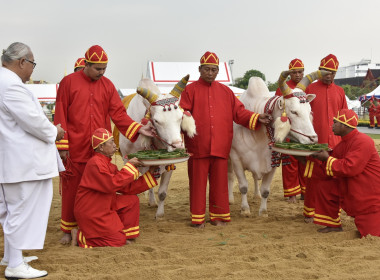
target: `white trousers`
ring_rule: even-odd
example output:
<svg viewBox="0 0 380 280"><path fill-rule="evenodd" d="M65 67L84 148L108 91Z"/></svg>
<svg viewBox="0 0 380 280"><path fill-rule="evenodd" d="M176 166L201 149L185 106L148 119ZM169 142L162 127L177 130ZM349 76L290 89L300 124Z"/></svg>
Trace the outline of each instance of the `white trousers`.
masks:
<svg viewBox="0 0 380 280"><path fill-rule="evenodd" d="M16 249L27 250L42 249L43 247L46 234L47 226L53 193L52 179L14 183L6 183L0 184L0 222L3 228L4 235L9 243L10 246Z"/></svg>

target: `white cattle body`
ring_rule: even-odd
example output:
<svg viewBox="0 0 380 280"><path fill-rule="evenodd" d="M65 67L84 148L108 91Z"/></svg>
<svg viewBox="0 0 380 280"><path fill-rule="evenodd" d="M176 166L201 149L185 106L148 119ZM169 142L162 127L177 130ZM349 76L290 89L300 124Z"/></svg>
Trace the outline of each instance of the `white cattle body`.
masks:
<svg viewBox="0 0 380 280"><path fill-rule="evenodd" d="M138 139L133 143L120 134L119 141L120 151L123 157L127 155L141 150L158 149L165 149L172 151L178 148L184 148L181 132L181 127L191 138L196 133L194 119L184 115L182 110L178 107L179 99L171 95L162 96L157 86L149 79L145 78L140 81L139 87L149 90L157 99L153 102L137 94L133 97L128 106L127 113L130 117L136 121L141 121L149 112L149 119L157 131L158 138L150 138L139 134ZM164 201L166 197L169 182L173 171L167 171L164 166L160 166L160 170L161 176L158 193L159 200L157 204L153 189L149 190L149 205L154 206L159 205L156 214L156 218L160 218L164 216ZM140 170L142 173L148 171L146 166Z"/></svg>
<svg viewBox="0 0 380 280"><path fill-rule="evenodd" d="M261 199L261 203L259 211L259 215L267 215L267 201L270 191L270 186L275 170L276 170L272 163L272 152L270 144L274 142L282 142L286 136L298 142L306 144L317 142L317 137L312 124L312 118L310 103L316 96L312 94L304 96L303 100L295 96L285 99L285 108L286 114L290 121L290 126L282 125L280 118L284 109L284 97L271 97L268 89L263 80L257 77L252 77L249 82L248 89L241 95L240 100L248 110L261 114L265 112L265 107L270 108L269 112L275 121L271 125L274 130L274 139L268 138L268 130L263 124L258 130L254 131L248 129L240 125L234 124L233 140L230 154L229 167L229 197L230 203L234 202L233 192L234 174L237 176L239 187L242 197L241 212L245 215L250 215L250 210L247 198L248 184L244 171L247 170L251 172L255 183L255 191L258 195L258 180L262 180L260 189Z"/></svg>

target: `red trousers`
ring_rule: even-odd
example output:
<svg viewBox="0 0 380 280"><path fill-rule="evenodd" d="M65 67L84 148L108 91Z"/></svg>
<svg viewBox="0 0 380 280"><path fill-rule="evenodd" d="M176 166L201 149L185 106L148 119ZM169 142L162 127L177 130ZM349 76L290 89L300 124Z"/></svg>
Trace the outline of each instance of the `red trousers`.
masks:
<svg viewBox="0 0 380 280"><path fill-rule="evenodd" d="M117 195L116 203L117 205L117 212L120 219L124 226L123 231L127 239L133 239L139 237L139 220L140 210L139 199L137 195Z"/></svg>
<svg viewBox="0 0 380 280"><path fill-rule="evenodd" d="M361 215L359 215L355 217L355 224L361 235L361 237L365 237L369 234L373 236L379 236L380 238L380 222L379 224L380 218L380 212L374 212L376 213L372 213Z"/></svg>
<svg viewBox="0 0 380 280"><path fill-rule="evenodd" d="M79 185L84 171L86 163L74 163L68 158L65 164L66 171L60 173L60 179L61 189L60 189L62 201L61 216L61 223L60 227L62 231L66 233L70 233L72 229L77 227L77 223L74 214L74 208L75 198L77 191Z"/></svg>
<svg viewBox="0 0 380 280"><path fill-rule="evenodd" d="M228 195L228 161L229 160L217 157L208 157L206 158L201 158L197 159L191 158L188 162L188 172L190 187L190 209L192 221L193 224L201 224L205 222L206 201L207 178L209 181L209 212L211 221L219 220L225 222L230 222L230 213Z"/></svg>
<svg viewBox="0 0 380 280"><path fill-rule="evenodd" d="M284 155L283 159L282 170L283 187L284 191L284 197L288 197L295 196L301 193L305 194L306 188L306 179L303 177L305 169L304 165L300 163L293 157L289 155Z"/></svg>
<svg viewBox="0 0 380 280"><path fill-rule="evenodd" d="M102 247L107 247L105 246L114 247L120 247L126 244L127 239L124 233L121 231L101 237L92 238L86 239L82 231L79 228L78 232L77 237L78 246L83 248Z"/></svg>
<svg viewBox="0 0 380 280"><path fill-rule="evenodd" d="M341 227L340 212L341 214L340 199L338 185L337 181L333 179L329 180L320 180L318 185L315 185L315 206L314 223L317 224L330 227Z"/></svg>
<svg viewBox="0 0 380 280"><path fill-rule="evenodd" d="M380 116L378 115L376 115L377 128L378 127L380 127Z"/></svg>
<svg viewBox="0 0 380 280"><path fill-rule="evenodd" d="M91 238L86 238L83 232L79 228L77 238L79 246L83 248L102 247L108 246L113 247L119 247L125 245L128 239L136 239L139 235L139 199L137 195L119 195L118 193L116 200L117 213L120 219L123 224L123 230L115 233L110 233L104 236L97 237Z"/></svg>
<svg viewBox="0 0 380 280"><path fill-rule="evenodd" d="M315 209L315 191L316 187L319 183L319 180L316 178L311 176L314 163L315 162L309 161L307 161L305 168L304 178L306 181L307 187L306 191L304 195L304 209L303 213L306 218L310 218L314 217Z"/></svg>
<svg viewBox="0 0 380 280"><path fill-rule="evenodd" d="M371 114L369 114L370 127L375 127L375 116Z"/></svg>

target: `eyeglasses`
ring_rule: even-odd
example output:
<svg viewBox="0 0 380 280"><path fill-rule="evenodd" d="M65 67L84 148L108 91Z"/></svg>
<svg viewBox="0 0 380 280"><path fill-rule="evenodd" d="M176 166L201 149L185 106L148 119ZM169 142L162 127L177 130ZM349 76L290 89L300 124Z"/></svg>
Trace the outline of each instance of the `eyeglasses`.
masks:
<svg viewBox="0 0 380 280"><path fill-rule="evenodd" d="M32 65L33 63L33 70L36 66L36 63L33 61L29 60L25 58L26 61L31 63Z"/></svg>

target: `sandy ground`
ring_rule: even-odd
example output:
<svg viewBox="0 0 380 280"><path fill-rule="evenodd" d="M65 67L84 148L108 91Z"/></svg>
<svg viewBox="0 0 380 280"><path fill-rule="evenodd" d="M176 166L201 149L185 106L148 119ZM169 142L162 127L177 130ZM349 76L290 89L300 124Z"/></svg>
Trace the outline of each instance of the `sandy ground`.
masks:
<svg viewBox="0 0 380 280"><path fill-rule="evenodd" d="M59 244L61 233L59 229L60 213L60 197L58 191L58 178L54 178L54 195L44 250L38 251L25 251L24 255L38 255L40 260L32 262L33 267L46 270L50 273L46 279L372 279L380 279L380 238L372 237L360 239L352 219L343 213L343 232L323 234L317 233L318 225L304 223L302 213L303 201L299 201L295 204L289 204L283 197L281 169L276 171L268 203L268 217L258 217L260 199L253 196L253 184L250 178L249 200L252 214L249 218L240 215L240 193L235 185L235 204L231 206L232 222L226 227L215 227L207 223L205 229L199 230L190 227L190 221L186 164L178 164L171 181L166 202L165 219L156 221L154 217L156 209L147 206L147 197L140 195L141 208L140 227L141 234L136 243L119 248L102 248L84 249L77 247L64 246ZM4 266L0 270L1 278L4 274ZM121 165L121 158L117 158L116 163ZM0 243L4 242L1 234ZM380 140L375 141L379 146Z"/></svg>

